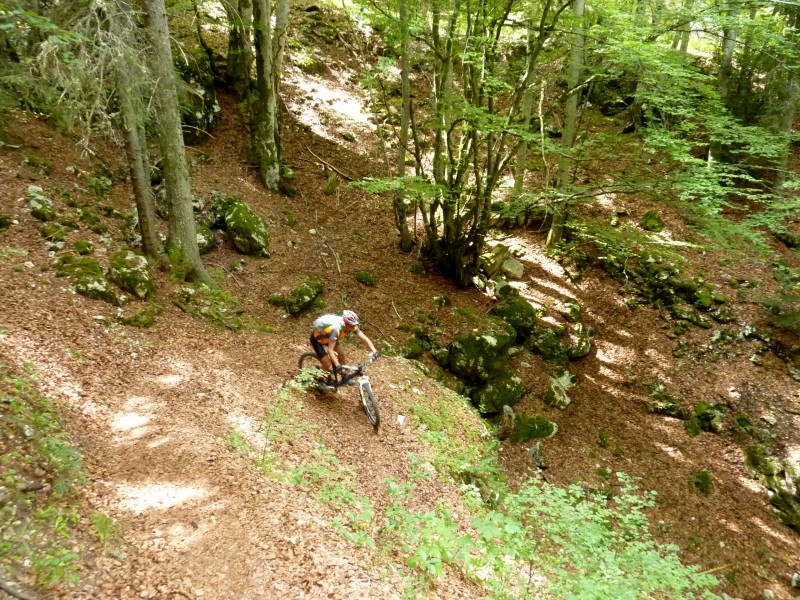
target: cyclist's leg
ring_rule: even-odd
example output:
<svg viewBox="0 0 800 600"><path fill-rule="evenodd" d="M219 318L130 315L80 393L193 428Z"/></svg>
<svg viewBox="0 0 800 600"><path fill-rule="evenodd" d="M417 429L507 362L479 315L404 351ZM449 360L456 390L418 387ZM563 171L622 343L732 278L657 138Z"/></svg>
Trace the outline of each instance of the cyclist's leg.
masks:
<svg viewBox="0 0 800 600"><path fill-rule="evenodd" d="M339 364L344 365L348 364L346 360L345 354L340 344L338 342L334 348L335 353L336 352L338 358Z"/></svg>
<svg viewBox="0 0 800 600"><path fill-rule="evenodd" d="M310 340L311 345L315 352L317 357L321 364L323 369L329 371L331 370L331 362L330 358L327 354L327 348L316 340L312 334Z"/></svg>

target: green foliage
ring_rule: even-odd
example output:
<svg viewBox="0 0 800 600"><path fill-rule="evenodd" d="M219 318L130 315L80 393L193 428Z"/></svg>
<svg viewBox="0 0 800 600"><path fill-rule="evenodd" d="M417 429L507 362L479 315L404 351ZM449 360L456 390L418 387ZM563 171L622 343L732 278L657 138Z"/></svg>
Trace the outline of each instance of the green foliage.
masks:
<svg viewBox="0 0 800 600"><path fill-rule="evenodd" d="M690 479L690 483L702 493L708 497L713 491L713 483L711 475L709 471L704 469L695 475Z"/></svg>
<svg viewBox="0 0 800 600"><path fill-rule="evenodd" d="M31 376L14 374L8 367L0 364L0 435L15 450L0 456L0 494L5 498L0 508L0 546L6 567L32 574L38 586L49 586L59 583L73 583L77 581L77 554L71 549L75 547L74 531L79 519L73 508L75 488L84 484L81 455L70 443L49 400L40 395ZM22 491L31 482L50 484L35 497Z"/></svg>
<svg viewBox="0 0 800 600"><path fill-rule="evenodd" d="M376 282L375 274L367 271L360 271L355 275L355 279L360 283L367 286L374 286Z"/></svg>
<svg viewBox="0 0 800 600"><path fill-rule="evenodd" d="M200 284L195 287L183 286L179 289L174 299L175 304L184 311L196 318L205 318L211 320L217 327L239 331L244 325L240 315L244 312L237 298L222 288L212 288L204 284Z"/></svg>
<svg viewBox="0 0 800 600"><path fill-rule="evenodd" d="M116 544L120 544L124 541L118 525L112 518L101 512L96 511L91 514L91 520L98 538L103 543L111 542Z"/></svg>

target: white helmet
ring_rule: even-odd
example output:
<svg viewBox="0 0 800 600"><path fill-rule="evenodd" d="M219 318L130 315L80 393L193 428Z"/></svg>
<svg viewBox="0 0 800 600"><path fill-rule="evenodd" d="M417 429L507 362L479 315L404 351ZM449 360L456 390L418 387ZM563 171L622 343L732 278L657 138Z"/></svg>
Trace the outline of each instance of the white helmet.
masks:
<svg viewBox="0 0 800 600"><path fill-rule="evenodd" d="M344 310L342 316L344 323L350 326L359 326L359 319L356 313L350 310Z"/></svg>

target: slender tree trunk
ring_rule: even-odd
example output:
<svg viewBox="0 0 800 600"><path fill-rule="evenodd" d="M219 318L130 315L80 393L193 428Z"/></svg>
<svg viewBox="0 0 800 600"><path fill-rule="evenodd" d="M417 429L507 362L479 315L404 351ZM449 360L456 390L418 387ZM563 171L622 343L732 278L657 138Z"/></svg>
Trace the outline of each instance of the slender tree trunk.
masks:
<svg viewBox="0 0 800 600"><path fill-rule="evenodd" d="M155 217L154 202L150 181L144 130L141 124L145 119L146 108L141 104L140 87L135 80L136 75L135 62L129 59L129 51L133 42L132 35L133 30L130 5L124 0L117 0L108 5L109 19L111 31L120 46L120 51L116 57L115 66L116 88L119 99L121 120L126 144L126 151L137 210L138 222L142 240L142 248L145 255L152 259L156 258L160 251L155 226Z"/></svg>
<svg viewBox="0 0 800 600"><path fill-rule="evenodd" d="M723 104L727 104L730 82L733 69L733 56L736 43L738 36L738 31L737 27L727 26L723 30L723 37L721 51L721 56L718 79L718 91ZM738 17L738 10L733 9L728 12L728 16L734 18Z"/></svg>
<svg viewBox="0 0 800 600"><path fill-rule="evenodd" d="M688 48L691 37L692 22L688 19L688 15L693 7L694 3L694 0L685 0L684 9L687 14L687 21L680 35L680 44L679 48L681 53L686 54L688 53Z"/></svg>
<svg viewBox="0 0 800 600"><path fill-rule="evenodd" d="M528 61L525 78L523 85L524 89L521 106L521 127L527 132L530 126L533 112L533 84L536 55L533 50L533 39L536 34L535 30L529 26L528 29ZM518 146L516 155L514 171L514 184L512 196L516 197L521 193L523 186L528 154L528 143L526 139L521 139Z"/></svg>
<svg viewBox="0 0 800 600"><path fill-rule="evenodd" d="M579 92L578 87L583 69L584 30L583 21L585 6L585 0L576 0L574 7L574 14L576 21L573 31L574 39L570 54L570 63L568 75L568 83L570 94L567 100L565 112L565 124L562 140L562 152L559 162L557 188L563 192L570 186L570 169L572 162L570 156L575 141ZM545 245L548 250L553 249L561 240L568 211L568 204L565 200L555 208L551 225Z"/></svg>
<svg viewBox="0 0 800 600"><path fill-rule="evenodd" d="M783 152L777 167L778 167L773 185L776 192L781 193L786 180L786 174L788 170L790 147L790 139L800 97L800 79L793 69L787 73L786 94L782 109L780 121L780 132L787 135L787 145Z"/></svg>
<svg viewBox="0 0 800 600"><path fill-rule="evenodd" d="M275 81L272 25L272 0L254 0L254 19L256 46L257 98L254 119L254 151L256 155L259 176L263 185L269 190L277 191L280 181L280 150L278 141L279 131L277 97L275 86Z"/></svg>
<svg viewBox="0 0 800 600"><path fill-rule="evenodd" d="M238 99L245 99L250 89L250 71L253 65L254 55L251 39L252 31L252 0L230 0L222 3L227 15L229 35L226 67L224 80L226 84Z"/></svg>
<svg viewBox="0 0 800 600"><path fill-rule="evenodd" d="M400 0L399 13L399 21L401 40L401 83L402 105L396 168L396 177L405 177L406 171L406 150L408 142L408 137L410 118L410 92L409 61L408 53L409 49L409 33L408 0ZM408 253L413 247L413 241L407 220L408 214L408 202L406 196L402 190L398 190L395 195L394 204L395 223L400 236L400 249Z"/></svg>
<svg viewBox="0 0 800 600"><path fill-rule="evenodd" d="M154 96L159 117L156 121L158 139L164 160L164 174L167 197L170 206L169 231L167 250L174 267L185 271L188 279L201 281L208 284L213 283L200 259L191 198L191 191L176 90L176 78L174 69L164 0L141 0L146 16L146 27L151 45L152 70L157 80Z"/></svg>

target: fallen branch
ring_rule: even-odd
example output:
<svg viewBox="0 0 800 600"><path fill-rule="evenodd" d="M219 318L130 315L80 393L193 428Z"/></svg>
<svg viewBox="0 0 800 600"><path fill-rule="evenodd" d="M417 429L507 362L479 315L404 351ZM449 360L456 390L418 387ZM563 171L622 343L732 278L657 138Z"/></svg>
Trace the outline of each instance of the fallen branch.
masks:
<svg viewBox="0 0 800 600"><path fill-rule="evenodd" d="M340 170L331 164L317 156L314 152L309 149L311 148L306 147L307 151L319 161L325 165L330 168L343 177L348 180L351 181L355 180L355 178L351 177Z"/></svg>
<svg viewBox="0 0 800 600"><path fill-rule="evenodd" d="M20 591L15 590L6 584L0 581L0 590L1 590L11 596L20 600L34 600L33 596L29 596L24 593Z"/></svg>
<svg viewBox="0 0 800 600"><path fill-rule="evenodd" d="M395 314L396 314L398 319L403 320L396 308L393 299L391 302L392 307L394 310Z"/></svg>
<svg viewBox="0 0 800 600"><path fill-rule="evenodd" d="M330 250L335 260L338 272L341 274L341 268L339 259L337 254L333 249L328 242L325 242L325 246Z"/></svg>

